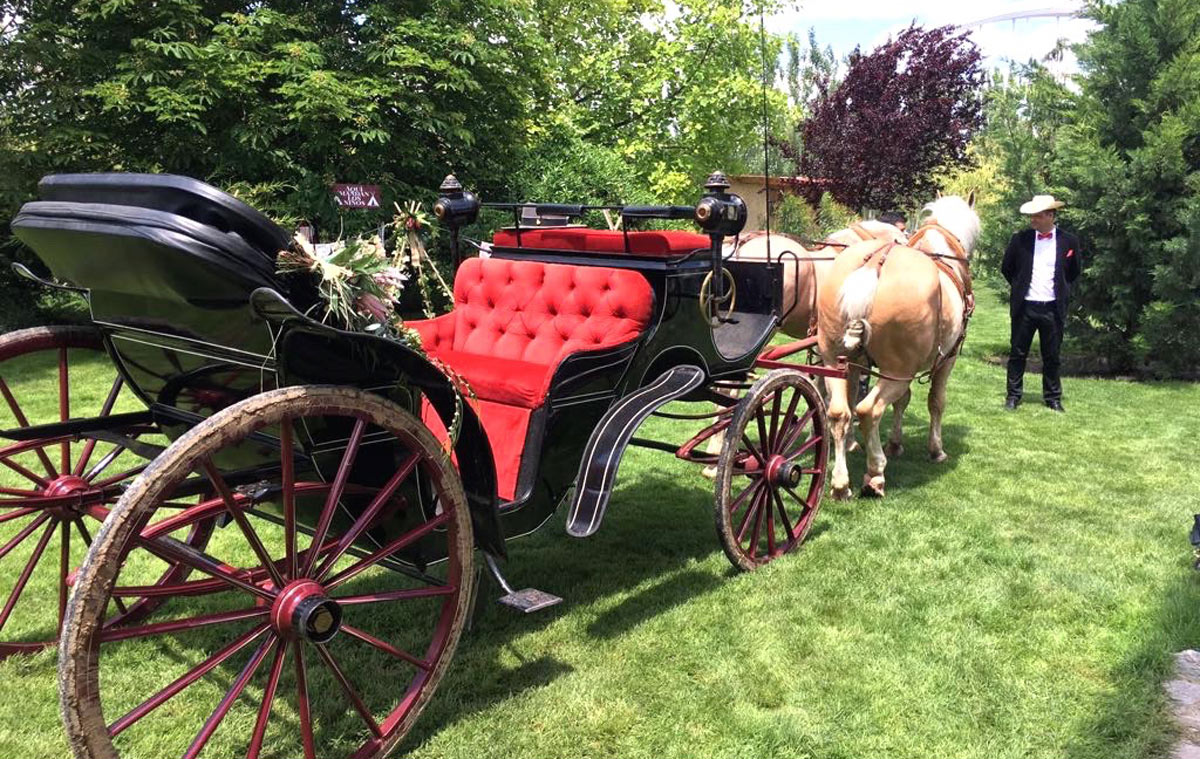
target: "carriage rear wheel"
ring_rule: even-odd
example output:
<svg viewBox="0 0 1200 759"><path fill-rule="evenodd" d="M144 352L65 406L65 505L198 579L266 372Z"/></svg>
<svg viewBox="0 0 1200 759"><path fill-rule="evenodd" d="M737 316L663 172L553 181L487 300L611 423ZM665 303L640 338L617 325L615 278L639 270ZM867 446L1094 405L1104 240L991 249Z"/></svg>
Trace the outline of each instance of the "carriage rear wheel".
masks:
<svg viewBox="0 0 1200 759"><path fill-rule="evenodd" d="M122 491L148 463L117 443L63 434L16 441L0 439L0 577L0 658L53 646L57 640L74 570L92 542L92 535ZM52 326L20 330L0 336L0 430L58 423L74 417L107 417L118 412L144 408L127 390L109 361L99 331L86 326ZM108 624L135 622L153 610L156 600L145 598L123 600L110 610ZM202 548L212 529L211 522L197 525L184 540ZM185 577L188 570L164 565L158 582L173 583ZM155 430L145 427L121 431L127 439L144 438Z"/></svg>
<svg viewBox="0 0 1200 759"><path fill-rule="evenodd" d="M714 514L718 537L728 558L739 570L750 571L795 549L804 540L815 519L823 493L828 457L826 404L812 382L798 370L776 369L757 380L738 404L725 434L715 480Z"/></svg>
<svg viewBox="0 0 1200 759"><path fill-rule="evenodd" d="M78 759L111 759L120 755L261 756L334 757L381 757L391 750L411 728L448 666L467 618L473 557L472 527L461 484L446 452L416 417L389 401L356 389L311 386L278 389L250 398L212 416L173 443L121 499L95 539L68 608L59 662L60 699L68 738ZM129 557L148 553L169 557L203 574L206 579L180 584L150 624L112 628L104 624L102 609L138 579ZM171 534L220 513L232 520L204 552L181 549ZM141 527L197 481L206 482L218 496Z"/></svg>

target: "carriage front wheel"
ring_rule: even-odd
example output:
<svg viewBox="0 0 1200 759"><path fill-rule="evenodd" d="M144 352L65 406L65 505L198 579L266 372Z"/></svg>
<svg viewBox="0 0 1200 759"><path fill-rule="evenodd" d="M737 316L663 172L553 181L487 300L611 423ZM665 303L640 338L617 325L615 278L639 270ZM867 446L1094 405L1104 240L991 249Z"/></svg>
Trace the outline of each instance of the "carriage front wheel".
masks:
<svg viewBox="0 0 1200 759"><path fill-rule="evenodd" d="M773 370L755 382L737 406L725 434L715 480L714 514L718 537L728 558L739 570L750 571L797 548L811 528L820 505L827 468L828 446L826 406L819 392L806 375L793 369Z"/></svg>
<svg viewBox="0 0 1200 759"><path fill-rule="evenodd" d="M469 608L473 555L472 528L462 486L445 450L415 416L381 397L351 388L291 387L260 394L217 413L174 442L122 497L94 540L68 607L59 662L59 688L65 728L77 759L111 759L118 756L211 756L382 757L404 737L433 693L453 655ZM114 628L103 624L110 600L138 581L136 558L149 554L168 557L204 576L178 585L150 623ZM188 548L171 535L219 514L228 522L203 551ZM200 489L218 494L197 504L181 503L176 494Z"/></svg>

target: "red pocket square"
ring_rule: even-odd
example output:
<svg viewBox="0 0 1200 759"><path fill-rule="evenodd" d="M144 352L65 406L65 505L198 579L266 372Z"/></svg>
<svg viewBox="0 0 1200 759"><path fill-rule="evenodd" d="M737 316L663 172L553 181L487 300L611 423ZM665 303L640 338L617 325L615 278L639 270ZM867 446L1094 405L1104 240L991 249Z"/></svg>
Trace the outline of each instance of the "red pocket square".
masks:
<svg viewBox="0 0 1200 759"><path fill-rule="evenodd" d="M1066 257L1071 257L1075 254L1073 249L1069 249L1066 254Z"/></svg>

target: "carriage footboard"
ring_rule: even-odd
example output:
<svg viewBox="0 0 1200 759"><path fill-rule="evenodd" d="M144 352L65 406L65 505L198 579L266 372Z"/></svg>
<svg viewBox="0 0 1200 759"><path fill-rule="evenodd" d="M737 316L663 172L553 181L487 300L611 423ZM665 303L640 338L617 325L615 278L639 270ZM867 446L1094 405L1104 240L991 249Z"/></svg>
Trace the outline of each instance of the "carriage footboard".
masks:
<svg viewBox="0 0 1200 759"><path fill-rule="evenodd" d="M668 402L683 396L700 386L706 376L700 367L689 365L679 365L665 372L648 385L614 405L599 422L584 451L567 522L567 533L575 537L588 537L597 531L603 519L623 452L636 429L653 411Z"/></svg>

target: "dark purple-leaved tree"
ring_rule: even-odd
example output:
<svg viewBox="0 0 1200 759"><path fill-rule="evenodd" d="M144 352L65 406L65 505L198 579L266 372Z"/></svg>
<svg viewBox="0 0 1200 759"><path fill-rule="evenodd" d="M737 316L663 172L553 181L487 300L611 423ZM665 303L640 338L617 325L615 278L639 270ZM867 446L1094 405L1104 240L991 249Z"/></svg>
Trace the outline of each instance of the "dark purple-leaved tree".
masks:
<svg viewBox="0 0 1200 759"><path fill-rule="evenodd" d="M839 84L824 80L801 128L802 146L781 146L793 157L800 175L828 180L821 184L840 202L853 208L889 208L909 200L929 198L936 189L935 175L939 170L969 165L968 142L983 123L981 89L984 82L980 52L967 35L948 26L927 30L913 25L869 54L851 53L847 72Z"/></svg>

